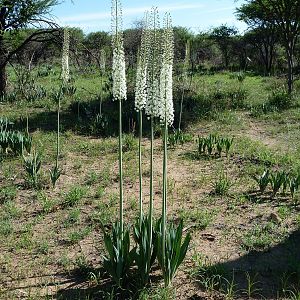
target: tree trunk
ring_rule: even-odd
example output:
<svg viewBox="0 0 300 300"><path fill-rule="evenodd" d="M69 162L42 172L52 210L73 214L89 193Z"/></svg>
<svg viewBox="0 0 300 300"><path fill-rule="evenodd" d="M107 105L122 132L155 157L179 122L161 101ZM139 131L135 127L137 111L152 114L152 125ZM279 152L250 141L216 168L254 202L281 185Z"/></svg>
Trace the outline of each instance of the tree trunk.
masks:
<svg viewBox="0 0 300 300"><path fill-rule="evenodd" d="M3 38L4 37L0 36L0 95L4 94L6 91L7 78L6 69L7 62L4 59L6 53L5 52L5 47L4 43Z"/></svg>

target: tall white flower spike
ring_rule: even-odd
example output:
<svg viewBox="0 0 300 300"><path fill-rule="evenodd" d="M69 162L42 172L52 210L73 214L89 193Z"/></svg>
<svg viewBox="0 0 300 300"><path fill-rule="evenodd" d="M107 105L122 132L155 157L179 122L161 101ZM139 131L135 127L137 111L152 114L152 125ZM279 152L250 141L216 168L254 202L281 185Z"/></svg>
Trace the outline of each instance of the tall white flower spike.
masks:
<svg viewBox="0 0 300 300"><path fill-rule="evenodd" d="M174 45L174 41L172 23L170 15L166 14L164 18L164 25L162 41L162 63L160 77L160 88L159 86L160 94L160 100L158 104L158 109L157 114L162 124L166 121L169 126L173 125L174 119L173 94L173 65Z"/></svg>
<svg viewBox="0 0 300 300"><path fill-rule="evenodd" d="M149 49L149 42L148 13L146 12L143 23L143 27L141 41L141 45L138 57L137 72L136 76L135 97L135 108L137 112L145 108L147 100L148 93L147 92L147 83L148 71Z"/></svg>
<svg viewBox="0 0 300 300"><path fill-rule="evenodd" d="M112 69L113 85L113 100L127 100L126 74L126 70L124 48L123 43L122 20L122 11L121 4L119 0L112 0L112 37L113 59Z"/></svg>
<svg viewBox="0 0 300 300"><path fill-rule="evenodd" d="M62 73L61 75L64 86L65 85L67 84L70 78L69 65L69 46L70 42L69 29L65 27L64 32L63 48L62 53Z"/></svg>
<svg viewBox="0 0 300 300"><path fill-rule="evenodd" d="M158 104L160 96L160 92L159 90L160 86L159 81L160 76L161 60L161 39L160 20L158 10L156 7L153 7L150 13L149 17L148 26L149 30L147 38L148 40L148 50L149 48L147 63L147 101L145 107L145 111L147 116L152 117L158 117Z"/></svg>

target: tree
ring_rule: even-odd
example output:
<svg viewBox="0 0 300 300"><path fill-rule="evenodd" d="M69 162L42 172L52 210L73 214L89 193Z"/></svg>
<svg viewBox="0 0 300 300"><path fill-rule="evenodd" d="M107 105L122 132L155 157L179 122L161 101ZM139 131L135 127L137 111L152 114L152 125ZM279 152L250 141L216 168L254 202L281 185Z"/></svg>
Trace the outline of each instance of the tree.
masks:
<svg viewBox="0 0 300 300"><path fill-rule="evenodd" d="M9 49L7 45L6 38L22 29L29 27L35 27L46 24L51 26L53 28L55 24L47 17L52 7L58 4L58 0L0 0L0 94L5 93L6 89L7 76L6 73L6 67L11 58L22 49L31 41L40 41L40 36L51 31L47 30L36 31L24 40L14 49ZM57 31L57 29L52 29L53 31Z"/></svg>
<svg viewBox="0 0 300 300"><path fill-rule="evenodd" d="M173 28L174 34L174 58L175 62L181 61L184 60L186 51L186 44L187 42L192 40L193 38L193 33L188 29L184 27L175 27Z"/></svg>
<svg viewBox="0 0 300 300"><path fill-rule="evenodd" d="M270 28L259 27L251 30L245 33L244 38L251 45L257 50L259 54L265 70L265 74L270 75L273 66L275 55L275 47L278 40L275 30Z"/></svg>
<svg viewBox="0 0 300 300"><path fill-rule="evenodd" d="M293 83L294 79L293 75L294 67L294 60L295 48L300 31L300 0L247 0L247 3L242 5L237 11L238 16L245 21L248 26L252 28L259 28L266 24L269 26L273 26L278 33L281 39L281 41L285 49L288 66L288 73L287 80L289 93L291 93L293 89Z"/></svg>
<svg viewBox="0 0 300 300"><path fill-rule="evenodd" d="M226 25L221 25L221 26L214 28L211 33L211 38L217 43L219 47L224 59L225 66L227 69L229 65L229 61L230 51L232 46L233 38L237 33L237 29L233 27L230 27Z"/></svg>

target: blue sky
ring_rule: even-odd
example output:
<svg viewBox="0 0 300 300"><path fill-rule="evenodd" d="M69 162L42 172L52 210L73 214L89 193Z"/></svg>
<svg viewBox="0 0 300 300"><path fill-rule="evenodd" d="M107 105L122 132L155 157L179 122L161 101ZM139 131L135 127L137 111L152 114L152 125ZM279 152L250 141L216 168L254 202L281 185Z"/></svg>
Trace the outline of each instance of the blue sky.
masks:
<svg viewBox="0 0 300 300"><path fill-rule="evenodd" d="M221 24L234 25L241 31L245 30L246 26L242 23L237 21L234 14L235 8L244 2L241 0L236 1L232 0L188 0L184 1L180 0L151 0L121 0L123 9L124 28L130 28L134 26L135 21L141 20L145 11L150 9L153 6L157 6L162 14L167 11L171 13L174 25L187 27L196 32L204 31ZM111 0L64 0L66 1L53 9L53 13L57 18L57 20L61 25L79 27L83 29L86 33L99 30L110 31L110 14Z"/></svg>

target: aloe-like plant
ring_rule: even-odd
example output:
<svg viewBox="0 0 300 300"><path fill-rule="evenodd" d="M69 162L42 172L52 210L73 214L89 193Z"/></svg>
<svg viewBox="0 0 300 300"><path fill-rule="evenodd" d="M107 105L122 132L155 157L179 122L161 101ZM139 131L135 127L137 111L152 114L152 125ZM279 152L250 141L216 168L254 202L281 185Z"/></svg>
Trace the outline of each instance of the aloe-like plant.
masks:
<svg viewBox="0 0 300 300"><path fill-rule="evenodd" d="M58 179L59 179L61 175L61 171L58 166L57 164L52 170L49 170L51 182L53 187L54 188Z"/></svg>
<svg viewBox="0 0 300 300"><path fill-rule="evenodd" d="M173 148L177 145L179 144L182 145L193 140L193 139L192 135L184 133L184 132L178 129L176 130L174 130L173 134L169 134L168 137L168 146Z"/></svg>
<svg viewBox="0 0 300 300"><path fill-rule="evenodd" d="M260 192L263 193L264 193L267 187L270 182L270 170L265 170L262 175L258 176L254 175L252 176L255 181L256 181L259 186Z"/></svg>
<svg viewBox="0 0 300 300"><path fill-rule="evenodd" d="M163 271L164 282L166 287L168 287L172 281L175 275L178 268L183 261L186 255L191 238L189 232L186 236L183 241L183 221L181 220L177 228L172 222L168 227L165 233L163 232L163 228L162 226L157 238L157 257L160 265ZM164 239L163 237L165 234L165 242L166 243L162 244ZM164 256L160 255L164 252ZM162 246L165 244L165 247Z"/></svg>
<svg viewBox="0 0 300 300"><path fill-rule="evenodd" d="M157 244L156 240L157 234L157 230L155 231L151 226L149 216L143 216L141 220L137 218L137 221L134 227L134 237L137 247L135 248L134 259L138 269L140 285L144 286L148 283L149 279L150 272L156 258L157 252Z"/></svg>
<svg viewBox="0 0 300 300"><path fill-rule="evenodd" d="M289 182L289 187L291 194L293 200L295 196L295 193L299 190L300 182L300 174L298 174L295 176L290 177Z"/></svg>
<svg viewBox="0 0 300 300"><path fill-rule="evenodd" d="M223 142L225 146L226 156L228 156L230 151L233 144L233 138L225 138L224 137Z"/></svg>
<svg viewBox="0 0 300 300"><path fill-rule="evenodd" d="M1 131L0 134L0 145L3 153L7 153L7 150L9 146L9 133L6 131Z"/></svg>
<svg viewBox="0 0 300 300"><path fill-rule="evenodd" d="M202 137L198 136L198 152L201 154L215 155L216 154L221 157L223 151L224 152L225 152L227 157L228 156L233 143L233 138L222 137L215 134L211 134L207 137Z"/></svg>
<svg viewBox="0 0 300 300"><path fill-rule="evenodd" d="M25 171L26 171L30 181L31 181L35 188L38 184L38 177L41 167L41 156L39 152L35 151L34 150L31 154L27 155L28 156L23 155L23 160Z"/></svg>
<svg viewBox="0 0 300 300"><path fill-rule="evenodd" d="M130 239L129 228L124 228L122 224L118 221L114 224L113 224L111 233L107 233L103 225L102 228L104 235L104 242L105 246L108 256L104 256L104 268L110 275L117 285L118 287L122 287L128 276L129 270L133 263L134 259L135 248L130 250Z"/></svg>
<svg viewBox="0 0 300 300"><path fill-rule="evenodd" d="M274 198L282 186L285 180L286 174L284 171L278 171L276 172L271 174L270 179L270 181L272 189L272 195Z"/></svg>

